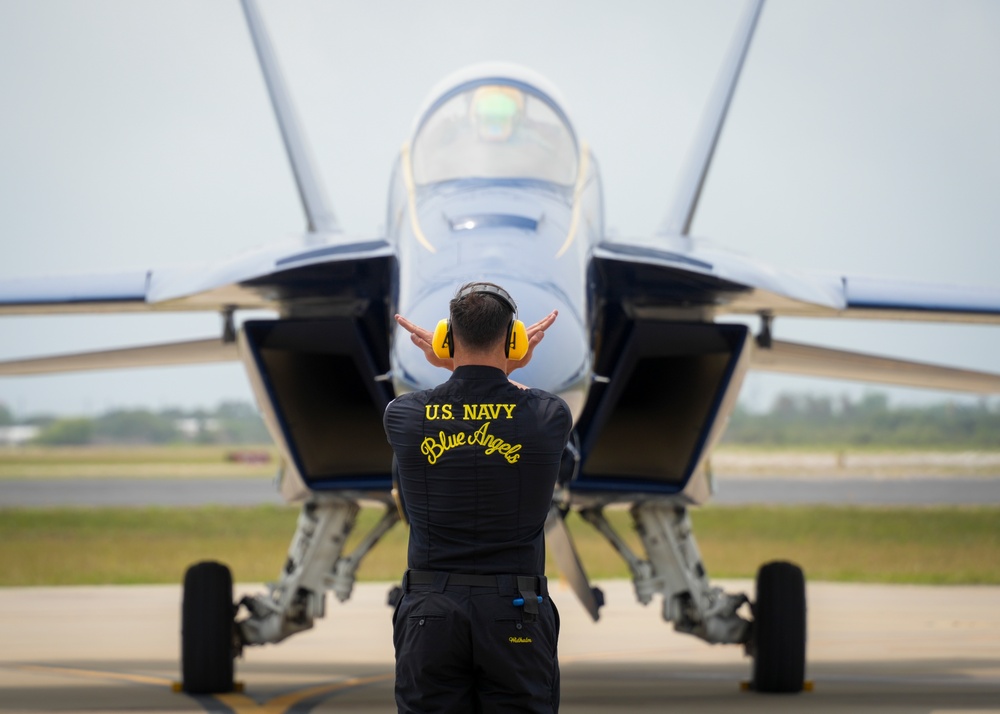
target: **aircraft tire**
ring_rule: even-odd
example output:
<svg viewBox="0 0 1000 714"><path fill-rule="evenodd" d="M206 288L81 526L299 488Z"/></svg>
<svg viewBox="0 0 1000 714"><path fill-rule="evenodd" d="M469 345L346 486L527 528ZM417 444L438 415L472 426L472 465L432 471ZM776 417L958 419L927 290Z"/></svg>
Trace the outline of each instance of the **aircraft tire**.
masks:
<svg viewBox="0 0 1000 714"><path fill-rule="evenodd" d="M184 579L182 613L182 673L183 691L194 694L214 694L233 692L234 674L234 621L235 613L232 596L232 577L229 568L222 563L207 561L189 566Z"/></svg>
<svg viewBox="0 0 1000 714"><path fill-rule="evenodd" d="M806 629L806 602L804 573L800 568L792 563L778 561L764 564L758 571L756 584L757 598L753 608L755 616L754 626L755 650L753 669L753 689L758 692L773 693L797 693L803 690L805 671Z"/></svg>

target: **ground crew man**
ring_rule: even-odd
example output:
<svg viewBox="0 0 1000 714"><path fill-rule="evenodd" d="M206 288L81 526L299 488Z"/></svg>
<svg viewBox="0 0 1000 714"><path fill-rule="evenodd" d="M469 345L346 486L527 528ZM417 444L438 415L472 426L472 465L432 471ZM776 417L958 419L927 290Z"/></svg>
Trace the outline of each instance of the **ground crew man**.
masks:
<svg viewBox="0 0 1000 714"><path fill-rule="evenodd" d="M516 304L507 292L490 282L464 285L450 304L450 321L432 333L397 316L397 321L434 364L454 370L450 379L434 389L400 395L385 409L384 426L395 456L399 487L410 528L407 571L393 623L396 658L395 696L400 714L532 712L558 712L559 678L557 647L559 620L544 577L544 524L573 417L560 397L510 381L507 375L518 363L524 365L556 317L555 311L527 329L516 321ZM508 349L524 351L528 351L519 363L508 360Z"/></svg>

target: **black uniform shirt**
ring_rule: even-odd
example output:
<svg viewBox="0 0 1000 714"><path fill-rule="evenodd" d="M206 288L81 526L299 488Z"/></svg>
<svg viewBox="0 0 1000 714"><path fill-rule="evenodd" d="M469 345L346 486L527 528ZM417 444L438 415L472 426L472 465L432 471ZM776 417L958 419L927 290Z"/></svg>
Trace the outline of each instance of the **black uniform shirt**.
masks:
<svg viewBox="0 0 1000 714"><path fill-rule="evenodd" d="M544 526L563 453L573 421L568 407L560 397L537 389L524 390L510 383L502 370L486 366L462 366L455 369L450 380L433 389L401 395L387 406L383 423L397 460L402 498L410 525L408 568L479 574L544 574Z"/></svg>

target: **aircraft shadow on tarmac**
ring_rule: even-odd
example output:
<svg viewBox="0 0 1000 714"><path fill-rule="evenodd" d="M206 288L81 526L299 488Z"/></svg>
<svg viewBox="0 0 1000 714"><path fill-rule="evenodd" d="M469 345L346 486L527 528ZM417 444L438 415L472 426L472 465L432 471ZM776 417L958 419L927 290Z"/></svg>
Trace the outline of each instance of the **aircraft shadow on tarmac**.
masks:
<svg viewBox="0 0 1000 714"><path fill-rule="evenodd" d="M821 664L810 674L815 683L814 691L799 695L751 696L740 689L747 668L736 665L670 664L635 661L563 663L562 710L563 714L593 714L600 712L704 711L708 712L805 711L816 712L873 711L915 712L1000 711L1000 663L990 660L859 661ZM196 697L173 691L176 661L96 661L82 667L67 663L5 665L5 680L18 683L0 688L0 711L60 711L95 710L249 712L394 712L391 665L386 664L248 663L239 670L246 690L230 694Z"/></svg>

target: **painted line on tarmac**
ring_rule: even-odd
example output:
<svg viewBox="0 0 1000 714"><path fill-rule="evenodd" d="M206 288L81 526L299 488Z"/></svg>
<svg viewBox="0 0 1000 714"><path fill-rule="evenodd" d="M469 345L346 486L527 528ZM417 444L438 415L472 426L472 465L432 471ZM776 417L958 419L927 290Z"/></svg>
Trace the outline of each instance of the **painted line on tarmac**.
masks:
<svg viewBox="0 0 1000 714"><path fill-rule="evenodd" d="M117 672L110 672L44 665L16 665L12 668L22 671L49 674L60 674L78 677L102 679L157 686L164 686L168 688L172 687L172 680L164 678Z"/></svg>
<svg viewBox="0 0 1000 714"><path fill-rule="evenodd" d="M236 714L251 712L258 714L283 714L304 701L315 699L317 704L334 693L394 679L394 672L364 677L354 677L334 683L323 685L317 685L278 696L261 703L244 694L220 694L213 697L220 703L228 707Z"/></svg>
<svg viewBox="0 0 1000 714"><path fill-rule="evenodd" d="M210 712L219 711L216 702L235 714L253 713L258 714L284 714L303 702L314 699L317 704L334 693L394 679L394 672L362 677L354 677L328 684L312 686L280 695L264 701L258 701L244 693L193 696L179 691ZM92 679L100 679L163 687L176 691L174 680L144 675L56 666L24 664L11 667L16 670L45 674L53 674Z"/></svg>

